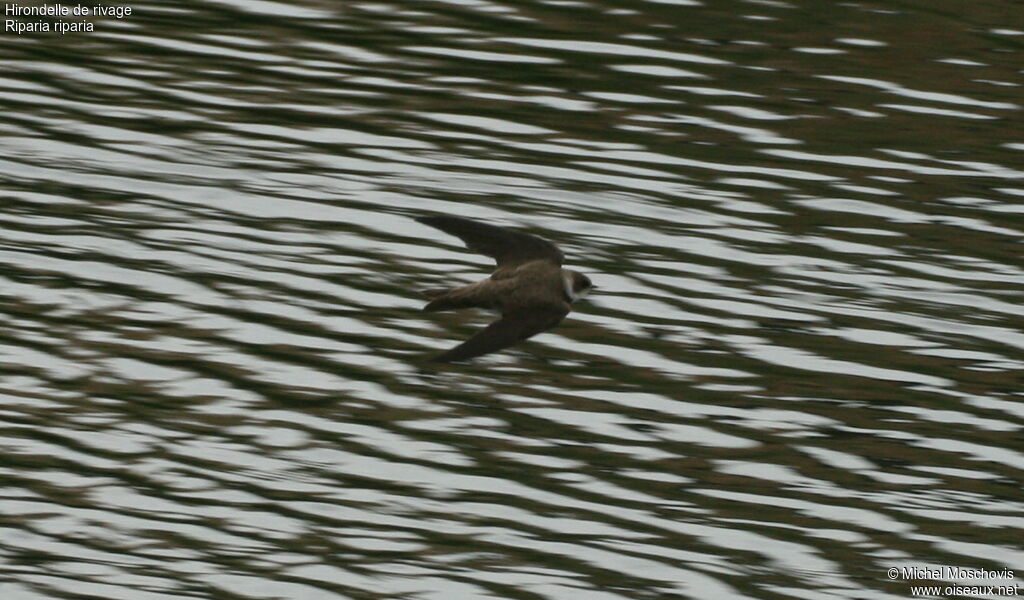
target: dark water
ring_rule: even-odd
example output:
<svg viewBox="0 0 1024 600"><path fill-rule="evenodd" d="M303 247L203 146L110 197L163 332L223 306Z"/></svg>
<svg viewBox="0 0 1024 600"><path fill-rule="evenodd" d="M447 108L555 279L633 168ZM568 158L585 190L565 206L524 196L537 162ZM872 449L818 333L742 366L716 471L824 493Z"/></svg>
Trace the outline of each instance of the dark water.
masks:
<svg viewBox="0 0 1024 600"><path fill-rule="evenodd" d="M93 18L93 33L0 36L0 597L4 599L432 599L910 598L913 584L974 585L978 580L886 575L890 567L1010 570L985 582L1024 587L1024 440L1023 81L1024 3L1015 1L860 3L691 1L406 1L284 2L133 3L127 18ZM453 345L489 319L484 313L424 314L417 290L485 275L489 262L411 218L433 211L461 214L545 235L602 288L552 333L468 365L422 372L418 359Z"/></svg>

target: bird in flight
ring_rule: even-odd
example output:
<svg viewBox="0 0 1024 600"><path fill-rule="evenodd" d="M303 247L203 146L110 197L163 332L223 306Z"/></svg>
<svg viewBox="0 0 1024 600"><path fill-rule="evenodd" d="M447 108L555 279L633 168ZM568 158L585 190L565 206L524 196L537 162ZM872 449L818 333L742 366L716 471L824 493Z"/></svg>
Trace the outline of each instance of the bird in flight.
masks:
<svg viewBox="0 0 1024 600"><path fill-rule="evenodd" d="M434 215L416 218L419 222L460 238L470 250L494 258L497 268L489 278L462 287L425 290L430 302L422 309L429 312L474 307L498 310L502 316L461 344L433 358L441 362L463 361L506 348L555 326L570 312L572 304L585 296L595 287L586 275L562 267L564 255L554 244L537 236L518 232L456 216Z"/></svg>

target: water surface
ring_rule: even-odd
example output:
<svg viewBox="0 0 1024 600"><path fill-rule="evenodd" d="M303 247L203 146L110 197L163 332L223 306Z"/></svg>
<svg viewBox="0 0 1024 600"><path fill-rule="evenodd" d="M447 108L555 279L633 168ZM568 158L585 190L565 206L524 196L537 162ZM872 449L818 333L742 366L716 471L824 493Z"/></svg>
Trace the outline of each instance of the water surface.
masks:
<svg viewBox="0 0 1024 600"><path fill-rule="evenodd" d="M987 583L1010 586L1024 574L1024 439L1021 235L1024 229L1020 70L1024 25L1015 2L844 3L692 1L397 1L135 3L126 19L94 18L94 33L0 36L0 523L0 594L5 599L376 599L909 598L916 584L974 584L888 577L891 566L952 566L1015 573ZM455 213L545 236L601 287L553 332L466 365L424 370L423 358L458 343L491 318L484 312L425 314L418 290L483 277L491 263L412 218L428 212Z"/></svg>

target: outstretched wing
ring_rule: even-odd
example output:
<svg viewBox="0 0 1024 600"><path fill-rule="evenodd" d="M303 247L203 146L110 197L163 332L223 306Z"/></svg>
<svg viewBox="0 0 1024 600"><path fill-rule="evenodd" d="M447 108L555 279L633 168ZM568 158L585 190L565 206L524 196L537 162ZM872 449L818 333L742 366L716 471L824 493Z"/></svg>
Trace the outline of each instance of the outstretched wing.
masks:
<svg viewBox="0 0 1024 600"><path fill-rule="evenodd" d="M513 311L503 314L502 318L494 322L460 345L434 358L435 361L448 362L465 360L496 351L508 347L555 326L568 314L569 310L554 306L546 307L533 306L530 310Z"/></svg>
<svg viewBox="0 0 1024 600"><path fill-rule="evenodd" d="M500 227L482 223L461 217L436 215L416 218L420 222L460 238L470 250L494 258L498 266L512 265L537 260L548 260L558 265L563 263L564 257L562 253L554 244L537 236L516 232Z"/></svg>

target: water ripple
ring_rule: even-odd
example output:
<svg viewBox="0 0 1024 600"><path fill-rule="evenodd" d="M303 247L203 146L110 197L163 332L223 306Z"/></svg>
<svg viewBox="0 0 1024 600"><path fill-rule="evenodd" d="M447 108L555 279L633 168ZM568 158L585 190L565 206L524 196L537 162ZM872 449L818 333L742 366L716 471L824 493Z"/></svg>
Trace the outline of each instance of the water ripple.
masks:
<svg viewBox="0 0 1024 600"><path fill-rule="evenodd" d="M976 2L968 14L841 4L825 15L812 3L753 3L736 10L687 0L655 0L626 7L607 2L391 1L345 4L243 1L133 6L132 18L97 21L93 35L3 37L0 250L0 515L3 598L608 598L908 597L912 581L885 578L893 564L1013 569L1022 564L1021 430L1022 300L1019 142L1010 124L1020 110L1016 38L1000 3ZM425 369L423 358L454 345L494 317L480 312L423 313L420 290L479 279L491 263L412 219L426 212L447 212L530 231L552 240L600 287L553 331L467 365Z"/></svg>

